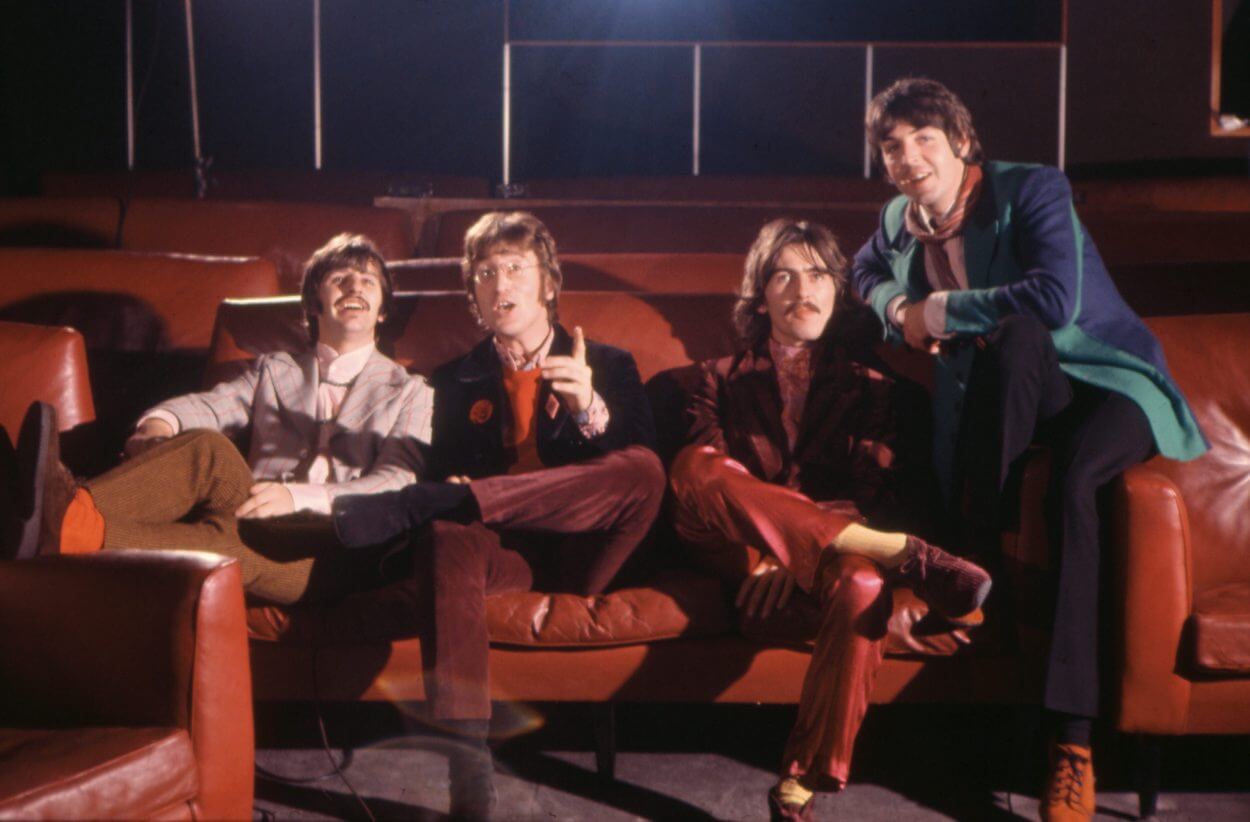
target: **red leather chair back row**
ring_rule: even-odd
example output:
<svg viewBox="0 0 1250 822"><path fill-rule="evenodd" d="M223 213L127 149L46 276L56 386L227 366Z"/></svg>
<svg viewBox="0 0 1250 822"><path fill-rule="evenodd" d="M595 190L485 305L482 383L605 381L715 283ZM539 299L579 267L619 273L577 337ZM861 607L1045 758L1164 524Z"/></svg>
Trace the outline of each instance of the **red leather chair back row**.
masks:
<svg viewBox="0 0 1250 822"><path fill-rule="evenodd" d="M129 250L236 256L259 256L276 264L285 290L297 291L304 260L333 236L341 232L364 233L376 243L386 259L410 257L416 242L409 215L401 210L291 202L241 202L150 199L130 202L121 230L121 248Z"/></svg>
<svg viewBox="0 0 1250 822"><path fill-rule="evenodd" d="M83 332L90 349L149 350L160 348L204 350L209 345L217 304L227 297L269 296L280 292L277 272L272 262L263 259L207 257L101 250L0 249L0 318L71 325Z"/></svg>
<svg viewBox="0 0 1250 822"><path fill-rule="evenodd" d="M56 409L60 431L68 431L95 419L95 410L89 381L86 354L82 336L72 329L0 321L0 411L0 421L11 437L15 438L29 403L42 400Z"/></svg>
<svg viewBox="0 0 1250 822"><path fill-rule="evenodd" d="M330 238L340 232L362 233L372 238L387 259L403 259L413 255L416 245L411 215L403 210L358 206L295 202L170 199L132 199L123 210L115 198L48 198L0 199L0 246L120 248L135 251L224 256L262 257L274 263L288 290L297 290L304 261Z"/></svg>
<svg viewBox="0 0 1250 822"><path fill-rule="evenodd" d="M121 209L119 199L105 196L80 197L0 198L0 247L61 247L109 248L117 245L121 222Z"/></svg>
<svg viewBox="0 0 1250 822"><path fill-rule="evenodd" d="M1250 179L1244 177L1226 177L1159 179L1092 180L1073 182L1074 195L1079 203L1102 207L1155 209L1163 211L1250 212Z"/></svg>

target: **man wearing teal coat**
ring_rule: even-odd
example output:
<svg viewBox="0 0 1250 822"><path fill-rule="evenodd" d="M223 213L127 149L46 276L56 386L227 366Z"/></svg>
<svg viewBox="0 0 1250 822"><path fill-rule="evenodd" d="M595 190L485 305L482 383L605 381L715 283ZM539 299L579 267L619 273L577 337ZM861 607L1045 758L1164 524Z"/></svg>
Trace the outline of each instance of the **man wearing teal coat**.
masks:
<svg viewBox="0 0 1250 822"><path fill-rule="evenodd" d="M1001 493L1012 462L1034 441L1053 446L1052 541L1058 551L1057 599L1043 703L1055 720L1051 781L1041 807L1042 819L1091 819L1094 806L1093 773L1089 757L1089 727L1098 710L1098 616L1099 527L1096 492L1129 467L1156 453L1184 461L1201 455L1208 446L1187 404L1169 373L1159 343L1119 295L1072 204L1071 190L1062 172L1044 166L984 162L969 111L949 89L932 80L908 77L875 96L867 115L868 139L899 196L885 206L878 230L856 256L852 284L882 319L887 336L936 355L934 460L949 497L966 500L981 550L998 531Z"/></svg>

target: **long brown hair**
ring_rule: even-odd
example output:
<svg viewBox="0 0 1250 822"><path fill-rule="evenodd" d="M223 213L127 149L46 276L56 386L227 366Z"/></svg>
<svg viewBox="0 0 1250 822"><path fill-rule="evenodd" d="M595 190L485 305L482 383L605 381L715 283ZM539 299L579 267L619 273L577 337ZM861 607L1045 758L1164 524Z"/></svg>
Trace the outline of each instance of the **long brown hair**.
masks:
<svg viewBox="0 0 1250 822"><path fill-rule="evenodd" d="M775 219L763 226L748 252L744 268L744 273L733 310L733 322L742 342L751 347L757 346L767 338L771 330L771 322L766 310L761 313L760 308L766 306L765 289L774 272L777 259L786 246L796 245L810 249L833 277L836 289L834 311L825 329L825 335L829 334L847 303L844 297L849 286L848 264L838 245L834 235L826 226L806 220Z"/></svg>

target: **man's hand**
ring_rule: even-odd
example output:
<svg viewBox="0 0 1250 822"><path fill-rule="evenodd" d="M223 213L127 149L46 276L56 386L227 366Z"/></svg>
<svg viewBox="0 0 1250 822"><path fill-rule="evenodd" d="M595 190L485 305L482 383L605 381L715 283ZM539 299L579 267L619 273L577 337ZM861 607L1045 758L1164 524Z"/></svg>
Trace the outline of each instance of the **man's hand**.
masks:
<svg viewBox="0 0 1250 822"><path fill-rule="evenodd" d="M929 335L924 316L926 297L923 301L905 303L900 307L899 311L904 337L908 346L919 350L932 352L933 341Z"/></svg>
<svg viewBox="0 0 1250 822"><path fill-rule="evenodd" d="M235 512L236 517L243 519L259 519L286 515L294 512L294 502L290 491L280 482L265 481L256 483L250 488L250 496Z"/></svg>
<svg viewBox="0 0 1250 822"><path fill-rule="evenodd" d="M778 564L773 557L769 556L762 559L742 583L735 600L735 606L743 610L748 618L766 619L774 609L779 610L785 607L795 587L795 579L789 571Z"/></svg>
<svg viewBox="0 0 1250 822"><path fill-rule="evenodd" d="M578 326L573 329L573 347L571 356L550 356L545 359L541 367L543 378L550 381L555 392L560 395L569 411L575 415L589 408L593 399L592 369L586 364L586 346L582 328Z"/></svg>
<svg viewBox="0 0 1250 822"><path fill-rule="evenodd" d="M446 478L446 482L453 484L466 485L471 482L471 478L466 475L454 475Z"/></svg>
<svg viewBox="0 0 1250 822"><path fill-rule="evenodd" d="M123 455L124 459L130 459L142 453L152 447L167 440L175 434L173 429L166 421L156 418L149 418L142 423L128 439L124 446Z"/></svg>

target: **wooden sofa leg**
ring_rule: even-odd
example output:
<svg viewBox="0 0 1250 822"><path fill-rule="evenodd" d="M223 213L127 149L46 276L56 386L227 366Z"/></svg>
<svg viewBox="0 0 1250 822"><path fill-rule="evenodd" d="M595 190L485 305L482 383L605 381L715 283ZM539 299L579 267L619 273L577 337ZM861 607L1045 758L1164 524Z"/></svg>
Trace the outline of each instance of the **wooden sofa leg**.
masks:
<svg viewBox="0 0 1250 822"><path fill-rule="evenodd" d="M593 720L592 725L593 731L597 772L602 779L611 780L615 778L616 742L615 703L605 702L592 704Z"/></svg>
<svg viewBox="0 0 1250 822"><path fill-rule="evenodd" d="M1153 817L1157 811L1158 796L1160 787L1162 748L1160 740L1157 736L1146 734L1136 734L1136 761L1135 766L1137 787L1139 798L1139 818Z"/></svg>

